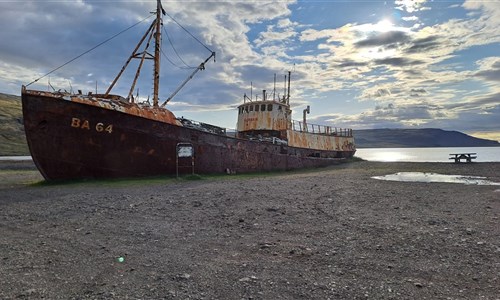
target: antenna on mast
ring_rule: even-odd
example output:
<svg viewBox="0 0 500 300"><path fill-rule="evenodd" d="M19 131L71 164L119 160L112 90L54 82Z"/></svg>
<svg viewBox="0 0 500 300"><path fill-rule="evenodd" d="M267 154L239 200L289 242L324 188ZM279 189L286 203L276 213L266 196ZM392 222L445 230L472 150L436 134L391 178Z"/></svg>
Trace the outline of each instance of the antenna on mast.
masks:
<svg viewBox="0 0 500 300"><path fill-rule="evenodd" d="M289 105L290 95L290 85L291 71L288 71L288 88L287 101L287 105Z"/></svg>
<svg viewBox="0 0 500 300"><path fill-rule="evenodd" d="M250 101L253 101L253 97L252 99L253 95L253 82L251 82L251 91L250 92L251 96L250 97Z"/></svg>
<svg viewBox="0 0 500 300"><path fill-rule="evenodd" d="M286 93L287 95L286 89L287 75L285 75L284 78L284 90L283 99L283 103L286 103Z"/></svg>
<svg viewBox="0 0 500 300"><path fill-rule="evenodd" d="M276 87L276 73L274 73L274 82L273 97L273 101L275 101Z"/></svg>

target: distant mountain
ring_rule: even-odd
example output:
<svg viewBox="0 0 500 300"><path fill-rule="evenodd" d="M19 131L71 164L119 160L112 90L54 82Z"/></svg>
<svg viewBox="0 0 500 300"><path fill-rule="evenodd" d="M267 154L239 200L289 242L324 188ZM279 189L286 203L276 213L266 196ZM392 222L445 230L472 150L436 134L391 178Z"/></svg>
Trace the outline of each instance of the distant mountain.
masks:
<svg viewBox="0 0 500 300"><path fill-rule="evenodd" d="M498 141L476 138L457 131L447 131L440 129L435 129L430 128L426 129L380 129L358 130L354 130L355 141L357 148L390 148L419 147L485 147L500 146Z"/></svg>
<svg viewBox="0 0 500 300"><path fill-rule="evenodd" d="M354 130L355 143L358 148L386 148L391 147L395 148L410 147L479 147L500 146L497 141L476 138L457 131L447 131L439 129L371 129L369 130ZM27 145L23 127L22 114L21 97L17 96L4 94L0 93L0 156L29 155L29 150Z"/></svg>
<svg viewBox="0 0 500 300"><path fill-rule="evenodd" d="M29 150L26 141L22 118L22 112L21 97L17 96L4 94L0 93L0 156L29 155Z"/></svg>

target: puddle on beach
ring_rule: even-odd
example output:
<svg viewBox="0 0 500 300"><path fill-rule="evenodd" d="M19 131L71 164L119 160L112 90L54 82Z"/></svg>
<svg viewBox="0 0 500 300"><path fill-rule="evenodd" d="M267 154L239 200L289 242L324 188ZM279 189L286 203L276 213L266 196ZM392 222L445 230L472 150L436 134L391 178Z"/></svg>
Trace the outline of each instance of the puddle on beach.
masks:
<svg viewBox="0 0 500 300"><path fill-rule="evenodd" d="M400 173L391 174L383 176L375 176L371 178L382 180L394 181L411 182L436 182L455 183L459 183L469 185L500 185L500 183L489 181L485 179L486 177L473 176L451 175L446 175L434 173L412 172L398 172Z"/></svg>

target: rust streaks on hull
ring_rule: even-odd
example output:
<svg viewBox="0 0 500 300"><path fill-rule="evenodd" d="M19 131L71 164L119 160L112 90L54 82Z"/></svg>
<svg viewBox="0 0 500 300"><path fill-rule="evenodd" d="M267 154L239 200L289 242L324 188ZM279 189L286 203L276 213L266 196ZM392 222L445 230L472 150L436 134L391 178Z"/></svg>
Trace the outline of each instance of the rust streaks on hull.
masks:
<svg viewBox="0 0 500 300"><path fill-rule="evenodd" d="M26 90L22 93L34 97L41 97L49 101L63 100L71 102L83 104L98 107L109 110L112 110L157 121L182 126L176 119L175 115L167 109L158 107L154 107L147 105L143 105L135 103L126 102L123 98L115 95L108 95L107 98L104 98L105 95L98 94L80 95L74 95L65 93L32 91L33 90Z"/></svg>
<svg viewBox="0 0 500 300"><path fill-rule="evenodd" d="M289 130L287 131L288 143L289 146L304 148L309 148L318 150L337 151L351 151L355 150L354 142L354 138L351 136L341 136L329 135L311 134L311 133Z"/></svg>

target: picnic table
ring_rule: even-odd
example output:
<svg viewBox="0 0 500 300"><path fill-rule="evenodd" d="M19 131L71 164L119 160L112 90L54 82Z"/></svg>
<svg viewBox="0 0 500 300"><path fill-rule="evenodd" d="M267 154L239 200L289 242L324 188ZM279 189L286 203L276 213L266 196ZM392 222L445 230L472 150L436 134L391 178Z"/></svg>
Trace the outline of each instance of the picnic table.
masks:
<svg viewBox="0 0 500 300"><path fill-rule="evenodd" d="M477 157L477 153L453 153L448 155L452 156L448 159L453 159L455 163L460 163L462 159L466 162L469 163L471 163L473 159L476 159Z"/></svg>

